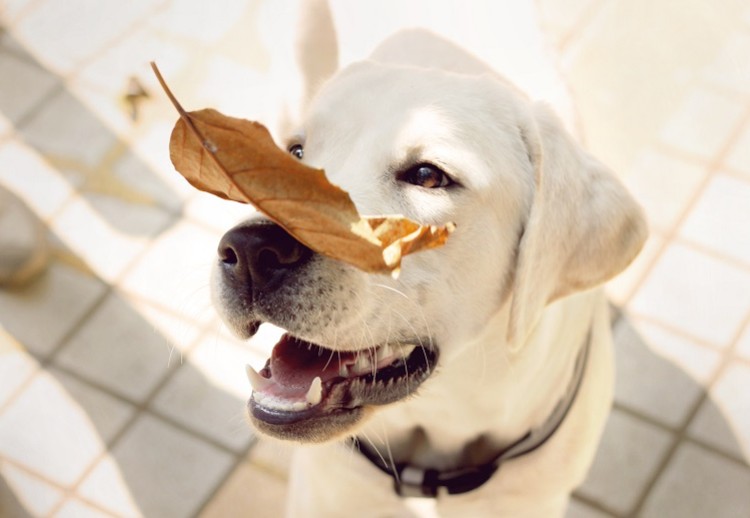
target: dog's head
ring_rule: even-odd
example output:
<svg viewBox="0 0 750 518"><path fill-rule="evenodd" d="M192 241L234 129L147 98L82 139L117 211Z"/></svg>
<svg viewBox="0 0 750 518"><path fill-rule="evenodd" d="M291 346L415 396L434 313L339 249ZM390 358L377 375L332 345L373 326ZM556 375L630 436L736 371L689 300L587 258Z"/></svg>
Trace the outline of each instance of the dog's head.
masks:
<svg viewBox="0 0 750 518"><path fill-rule="evenodd" d="M399 279L369 274L310 251L263 217L252 218L230 230L221 240L213 284L216 304L228 326L241 336L250 337L263 321L286 329L261 373L252 373L256 387L248 408L255 427L272 436L303 441L324 441L350 432L370 411L415 395L420 384L451 363L497 314L507 318L506 336L498 337L497 347L519 348L547 303L557 298L599 284L622 270L639 251L646 233L639 210L614 177L573 142L547 108L531 103L510 85L492 74L474 75L370 61L352 65L330 80L314 99L301 126L285 142L290 152L308 164L325 169L330 180L349 192L361 214L401 214L425 224L456 223L456 230L444 247L405 257Z"/></svg>

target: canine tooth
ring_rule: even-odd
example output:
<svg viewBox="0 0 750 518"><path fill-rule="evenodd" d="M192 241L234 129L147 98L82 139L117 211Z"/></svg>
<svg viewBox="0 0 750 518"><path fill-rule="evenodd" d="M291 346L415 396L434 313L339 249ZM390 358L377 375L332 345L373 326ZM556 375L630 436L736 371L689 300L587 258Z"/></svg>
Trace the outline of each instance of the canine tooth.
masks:
<svg viewBox="0 0 750 518"><path fill-rule="evenodd" d="M263 377L257 372L248 364L245 366L247 376L253 391L261 391L266 388L270 384L270 380Z"/></svg>
<svg viewBox="0 0 750 518"><path fill-rule="evenodd" d="M416 347L416 345L410 344L406 344L399 347L397 352L400 357L403 358L407 358Z"/></svg>
<svg viewBox="0 0 750 518"><path fill-rule="evenodd" d="M312 382L308 391L305 398L308 403L313 406L317 405L322 399L322 381L320 377L316 377Z"/></svg>
<svg viewBox="0 0 750 518"><path fill-rule="evenodd" d="M307 404L303 402L296 402L291 405L291 410L294 411L299 411L303 410L307 408Z"/></svg>

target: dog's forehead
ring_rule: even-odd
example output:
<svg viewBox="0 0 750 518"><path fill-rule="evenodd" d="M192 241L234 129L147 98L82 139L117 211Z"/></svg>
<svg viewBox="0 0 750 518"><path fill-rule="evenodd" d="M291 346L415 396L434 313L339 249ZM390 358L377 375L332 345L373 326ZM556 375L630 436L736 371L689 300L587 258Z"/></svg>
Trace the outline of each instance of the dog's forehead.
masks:
<svg viewBox="0 0 750 518"><path fill-rule="evenodd" d="M519 113L528 102L514 89L491 75L470 76L435 70L385 64L367 61L352 65L335 76L323 89L312 105L304 128L310 158L321 160L316 165L327 167L332 174L347 163L365 163L382 172L416 160L437 161L453 166L459 174L487 168L491 163L524 161L525 153L519 122Z"/></svg>
<svg viewBox="0 0 750 518"><path fill-rule="evenodd" d="M442 119L449 119L453 127L471 123L471 117L485 116L500 119L513 118L515 108L521 100L517 92L491 74L473 76L453 73L440 70L385 64L372 61L365 61L351 65L332 78L324 87L311 108L309 118L310 125L328 130L331 123L362 127L366 123L377 121L378 127L388 127L390 121L404 120L401 116L424 112L439 112Z"/></svg>

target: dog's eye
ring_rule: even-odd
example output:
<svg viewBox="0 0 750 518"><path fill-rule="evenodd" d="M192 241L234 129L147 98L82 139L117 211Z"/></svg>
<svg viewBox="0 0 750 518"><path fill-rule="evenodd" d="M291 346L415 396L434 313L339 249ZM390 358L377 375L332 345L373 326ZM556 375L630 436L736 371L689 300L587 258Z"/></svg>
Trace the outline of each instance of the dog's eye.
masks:
<svg viewBox="0 0 750 518"><path fill-rule="evenodd" d="M399 174L398 179L417 186L430 189L447 187L455 183L447 174L437 167L431 164L425 163L421 163Z"/></svg>
<svg viewBox="0 0 750 518"><path fill-rule="evenodd" d="M288 149L289 153L295 157L296 158L301 160L304 156L304 150L302 145L300 144L292 144Z"/></svg>

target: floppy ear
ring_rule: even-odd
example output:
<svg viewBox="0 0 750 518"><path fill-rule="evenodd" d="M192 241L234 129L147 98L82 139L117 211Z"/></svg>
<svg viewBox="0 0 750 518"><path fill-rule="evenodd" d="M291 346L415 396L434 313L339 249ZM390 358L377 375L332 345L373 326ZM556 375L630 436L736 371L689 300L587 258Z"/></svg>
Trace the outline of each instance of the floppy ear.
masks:
<svg viewBox="0 0 750 518"><path fill-rule="evenodd" d="M646 223L640 208L615 176L602 164L580 148L567 133L550 109L540 104L533 107L533 115L525 134L530 156L534 166L536 187L532 208L520 242L512 293L508 333L508 342L515 351L522 347L547 304L566 295L593 287L608 280L627 267L639 252L647 235Z"/></svg>

